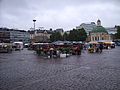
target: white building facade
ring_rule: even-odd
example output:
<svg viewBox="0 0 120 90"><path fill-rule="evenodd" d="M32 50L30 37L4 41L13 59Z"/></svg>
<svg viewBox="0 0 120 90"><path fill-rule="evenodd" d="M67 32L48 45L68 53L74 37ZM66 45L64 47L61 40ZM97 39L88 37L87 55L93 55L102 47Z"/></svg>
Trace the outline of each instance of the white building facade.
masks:
<svg viewBox="0 0 120 90"><path fill-rule="evenodd" d="M96 26L95 22L90 22L92 23L83 23L79 26L76 27L76 29L79 29L84 28L88 36L89 34L89 32L93 30L94 26L95 28Z"/></svg>
<svg viewBox="0 0 120 90"><path fill-rule="evenodd" d="M103 40L101 41L106 40L111 40L111 38L109 34L105 28L101 25L101 21L99 20L97 20L97 26L94 28L93 29L90 33L90 41L100 41Z"/></svg>
<svg viewBox="0 0 120 90"><path fill-rule="evenodd" d="M105 27L105 28L109 34L113 34L117 33L117 28L113 27Z"/></svg>

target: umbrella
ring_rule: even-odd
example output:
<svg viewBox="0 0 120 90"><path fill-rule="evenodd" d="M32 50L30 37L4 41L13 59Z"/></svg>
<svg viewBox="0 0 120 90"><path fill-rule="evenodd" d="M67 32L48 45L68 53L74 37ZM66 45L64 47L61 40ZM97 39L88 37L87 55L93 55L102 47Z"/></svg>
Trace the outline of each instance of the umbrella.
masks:
<svg viewBox="0 0 120 90"><path fill-rule="evenodd" d="M89 42L89 44L98 44L98 42L96 41L93 41Z"/></svg>

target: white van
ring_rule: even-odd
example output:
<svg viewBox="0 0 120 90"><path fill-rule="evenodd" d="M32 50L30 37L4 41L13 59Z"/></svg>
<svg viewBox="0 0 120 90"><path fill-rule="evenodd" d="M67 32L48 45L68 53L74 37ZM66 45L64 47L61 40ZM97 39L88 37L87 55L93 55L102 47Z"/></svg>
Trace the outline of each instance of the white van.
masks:
<svg viewBox="0 0 120 90"><path fill-rule="evenodd" d="M16 50L23 50L24 44L23 46L23 42L14 42L13 44L13 48Z"/></svg>

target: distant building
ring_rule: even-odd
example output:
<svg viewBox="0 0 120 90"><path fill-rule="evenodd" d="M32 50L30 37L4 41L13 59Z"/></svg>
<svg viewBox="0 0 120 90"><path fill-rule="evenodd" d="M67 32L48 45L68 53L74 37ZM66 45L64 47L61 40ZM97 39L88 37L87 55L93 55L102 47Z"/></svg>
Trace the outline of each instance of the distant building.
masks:
<svg viewBox="0 0 120 90"><path fill-rule="evenodd" d="M101 25L101 21L99 20L97 20L97 26L93 28L94 29L90 32L89 39L91 41L96 41L107 40L111 40L111 38L109 34L106 29L102 26Z"/></svg>
<svg viewBox="0 0 120 90"><path fill-rule="evenodd" d="M109 34L113 34L117 33L117 28L115 27L107 27L105 28Z"/></svg>
<svg viewBox="0 0 120 90"><path fill-rule="evenodd" d="M88 36L89 34L89 32L93 30L94 27L96 27L96 24L93 22L89 23L83 23L79 26L76 27L76 29L79 29L84 28Z"/></svg>
<svg viewBox="0 0 120 90"><path fill-rule="evenodd" d="M0 44L1 42L10 43L10 32L1 31L0 29Z"/></svg>
<svg viewBox="0 0 120 90"><path fill-rule="evenodd" d="M64 32L63 28L59 28L53 31L63 33Z"/></svg>
<svg viewBox="0 0 120 90"><path fill-rule="evenodd" d="M64 32L63 28L59 28L55 30L53 31L55 32L59 32L62 36L64 33Z"/></svg>
<svg viewBox="0 0 120 90"><path fill-rule="evenodd" d="M24 30L19 30L4 28L0 28L0 42L11 42L22 41L24 43L29 43L30 39L30 36L28 32Z"/></svg>
<svg viewBox="0 0 120 90"><path fill-rule="evenodd" d="M30 35L31 43L40 42L49 42L50 40L50 35L54 32L51 30L42 30L38 29L34 31L29 31ZM36 32L36 33L35 34L35 32Z"/></svg>

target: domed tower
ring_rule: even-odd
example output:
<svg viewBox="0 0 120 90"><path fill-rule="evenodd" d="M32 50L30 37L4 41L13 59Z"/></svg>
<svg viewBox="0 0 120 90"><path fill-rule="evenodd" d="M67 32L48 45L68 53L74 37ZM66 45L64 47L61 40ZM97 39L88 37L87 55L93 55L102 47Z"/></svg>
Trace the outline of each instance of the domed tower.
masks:
<svg viewBox="0 0 120 90"><path fill-rule="evenodd" d="M101 26L101 22L98 18L97 22L97 26Z"/></svg>
<svg viewBox="0 0 120 90"><path fill-rule="evenodd" d="M97 26L93 28L93 29L90 33L90 40L93 41L107 40L110 40L110 36L106 30L102 25L101 27L101 22L98 18L97 22Z"/></svg>

